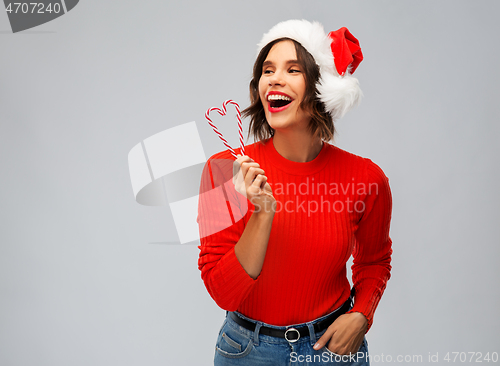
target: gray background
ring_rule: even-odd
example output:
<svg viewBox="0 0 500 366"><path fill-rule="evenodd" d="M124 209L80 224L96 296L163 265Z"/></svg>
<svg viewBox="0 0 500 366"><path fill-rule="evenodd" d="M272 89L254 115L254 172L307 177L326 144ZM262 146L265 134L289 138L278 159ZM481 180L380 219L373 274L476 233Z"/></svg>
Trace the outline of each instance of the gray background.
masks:
<svg viewBox="0 0 500 366"><path fill-rule="evenodd" d="M0 365L211 365L217 333L225 314L208 295L197 268L197 247L151 243L178 240L169 207L144 207L133 200L126 155L135 144L159 131L196 120L207 157L225 148L203 118L206 109L230 98L248 106L248 83L260 36L279 21L295 18L321 21L327 31L346 26L360 40L365 58L356 72L365 96L361 105L339 122L335 145L378 163L390 179L394 202L391 235L394 245L392 276L367 337L372 356L422 355L425 365L429 354L438 354L441 365L446 352L499 352L499 198L498 188L499 84L498 16L500 8L498 1L221 1L81 1L71 12L49 23L12 35L5 12L0 15L0 200ZM232 145L238 145L234 119L216 120Z"/></svg>

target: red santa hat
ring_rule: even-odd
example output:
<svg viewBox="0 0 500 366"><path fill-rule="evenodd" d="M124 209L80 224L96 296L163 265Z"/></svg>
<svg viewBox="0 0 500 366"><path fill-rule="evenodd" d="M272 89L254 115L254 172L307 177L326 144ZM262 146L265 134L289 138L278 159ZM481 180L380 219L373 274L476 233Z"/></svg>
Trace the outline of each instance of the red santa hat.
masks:
<svg viewBox="0 0 500 366"><path fill-rule="evenodd" d="M268 44L273 41L280 38L289 38L298 42L312 55L320 70L320 77L317 85L318 97L325 106L325 110L336 120L344 116L349 110L358 105L363 95L357 79L352 75L363 58L358 40L351 34L347 28L343 27L336 31L326 34L321 24L317 22L312 23L306 20L288 20L277 24L265 34L258 45L258 53Z"/></svg>

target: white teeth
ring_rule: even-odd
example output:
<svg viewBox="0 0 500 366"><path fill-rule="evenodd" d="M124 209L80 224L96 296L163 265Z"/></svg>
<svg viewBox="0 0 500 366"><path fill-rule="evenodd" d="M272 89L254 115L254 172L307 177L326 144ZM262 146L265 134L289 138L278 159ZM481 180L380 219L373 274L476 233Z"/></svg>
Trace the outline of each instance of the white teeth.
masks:
<svg viewBox="0 0 500 366"><path fill-rule="evenodd" d="M270 94L272 95L268 95L267 99L268 101L273 100L280 100L291 101L293 100L289 97L281 95L275 94Z"/></svg>

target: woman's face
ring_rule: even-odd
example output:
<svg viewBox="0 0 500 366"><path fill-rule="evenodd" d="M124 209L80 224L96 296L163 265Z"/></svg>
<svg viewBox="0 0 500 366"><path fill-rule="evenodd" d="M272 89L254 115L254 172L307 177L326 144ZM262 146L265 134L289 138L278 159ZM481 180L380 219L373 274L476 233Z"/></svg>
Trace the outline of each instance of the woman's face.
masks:
<svg viewBox="0 0 500 366"><path fill-rule="evenodd" d="M269 52L263 64L262 73L259 82L259 95L266 114L266 118L271 127L276 130L285 129L306 129L310 119L309 114L298 107L304 98L306 87L306 83L304 75L304 71L298 62L294 42L286 40L276 43Z"/></svg>

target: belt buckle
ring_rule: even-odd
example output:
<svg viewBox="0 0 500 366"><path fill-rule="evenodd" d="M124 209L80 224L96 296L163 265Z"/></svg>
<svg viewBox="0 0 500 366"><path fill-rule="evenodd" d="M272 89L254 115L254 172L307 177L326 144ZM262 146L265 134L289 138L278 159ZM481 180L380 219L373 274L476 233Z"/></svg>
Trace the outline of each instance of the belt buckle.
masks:
<svg viewBox="0 0 500 366"><path fill-rule="evenodd" d="M289 328L285 331L285 335L284 336L287 341L292 343L297 342L300 338L300 333L297 329L292 327L293 328ZM290 332L291 331L295 331L297 334L297 338L292 340L288 339L288 332Z"/></svg>

